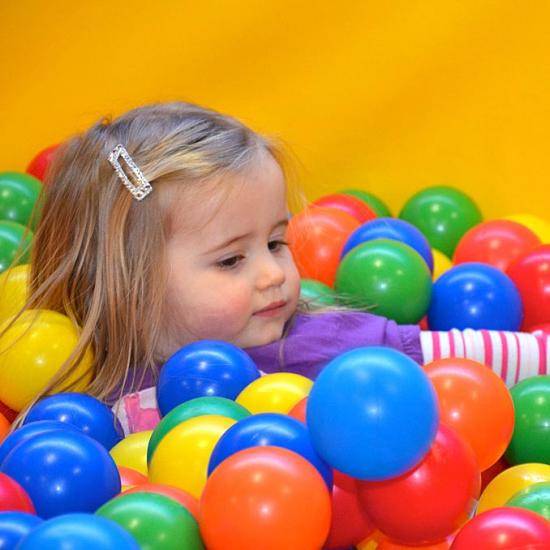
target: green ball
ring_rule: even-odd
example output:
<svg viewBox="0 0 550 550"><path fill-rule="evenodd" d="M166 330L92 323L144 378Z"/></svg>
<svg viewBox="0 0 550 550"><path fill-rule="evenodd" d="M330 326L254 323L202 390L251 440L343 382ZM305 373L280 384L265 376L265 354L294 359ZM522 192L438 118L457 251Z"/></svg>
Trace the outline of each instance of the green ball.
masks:
<svg viewBox="0 0 550 550"><path fill-rule="evenodd" d="M515 385L510 391L514 405L515 413L515 420L513 436L505 455L506 460L513 465L533 462L550 464L550 375L540 375L528 378Z"/></svg>
<svg viewBox="0 0 550 550"><path fill-rule="evenodd" d="M458 243L462 237L468 230L482 221L482 214L473 200L461 191L451 187L437 186L425 189L415 194L408 200L399 214L400 218L413 224L426 236L432 247L442 252L451 258Z"/></svg>
<svg viewBox="0 0 550 550"><path fill-rule="evenodd" d="M545 519L550 520L550 482L538 482L540 483L535 483L513 495L511 499L506 502L505 506L518 507L530 510L543 516Z"/></svg>
<svg viewBox="0 0 550 550"><path fill-rule="evenodd" d="M346 189L348 190L341 191L341 193L357 197L367 204L376 214L379 217L393 217L388 207L380 198L373 194L362 190L354 189Z"/></svg>
<svg viewBox="0 0 550 550"><path fill-rule="evenodd" d="M0 221L0 273L13 266L30 262L29 261L31 249L33 233L24 226L18 223L9 221ZM17 256L17 261L15 262Z"/></svg>
<svg viewBox="0 0 550 550"><path fill-rule="evenodd" d="M338 294L343 296L350 306L368 309L376 314L384 316L401 324L418 323L425 315L429 305L431 296L432 280L430 272L424 260L415 250L401 242L385 239L375 239L354 247L343 259L337 271L335 288Z"/></svg>
<svg viewBox="0 0 550 550"><path fill-rule="evenodd" d="M337 299L336 294L332 288L322 282L311 279L301 279L300 288L300 297L306 301L311 308L327 306L337 305Z"/></svg>
<svg viewBox="0 0 550 550"><path fill-rule="evenodd" d="M10 172L2 172L0 175L0 220L6 220L16 222L25 226L30 225L32 212L42 190L42 183L36 178L26 173ZM33 229L36 224L37 219L33 219L34 224Z"/></svg>
<svg viewBox="0 0 550 550"><path fill-rule="evenodd" d="M218 415L227 417L237 421L250 415L250 413L246 408L232 400L221 397L201 397L192 399L181 404L170 411L161 421L156 427L152 434L148 444L147 453L147 461L150 461L159 443L167 433L178 425L185 421L198 416L207 415Z"/></svg>
<svg viewBox="0 0 550 550"><path fill-rule="evenodd" d="M116 522L133 536L142 550L203 550L204 546L201 539L198 524L191 514L182 505L163 495L151 493L136 493L127 495L123 494L109 501L97 510L95 514Z"/></svg>

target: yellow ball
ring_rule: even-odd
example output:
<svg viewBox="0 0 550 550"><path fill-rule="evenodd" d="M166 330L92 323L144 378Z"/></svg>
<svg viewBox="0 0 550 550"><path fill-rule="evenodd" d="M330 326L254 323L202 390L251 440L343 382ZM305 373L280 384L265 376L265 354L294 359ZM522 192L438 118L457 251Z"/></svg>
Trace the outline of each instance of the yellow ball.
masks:
<svg viewBox="0 0 550 550"><path fill-rule="evenodd" d="M434 282L444 273L453 267L452 261L443 253L436 249L432 249L433 257L434 261L433 280Z"/></svg>
<svg viewBox="0 0 550 550"><path fill-rule="evenodd" d="M30 267L27 263L7 270L0 275L0 323L8 318L18 313L25 305L28 295L28 286L30 274Z"/></svg>
<svg viewBox="0 0 550 550"><path fill-rule="evenodd" d="M149 478L152 483L166 484L185 490L196 498L200 498L207 479L208 464L215 445L228 428L235 424L235 420L219 415L204 415L186 420L167 433L159 443L151 460L149 468Z"/></svg>
<svg viewBox="0 0 550 550"><path fill-rule="evenodd" d="M263 376L257 379L247 386L237 397L236 402L243 406L253 414L265 413L269 412L286 414L300 401L308 395L313 384L311 380L303 376L292 373L276 373Z"/></svg>
<svg viewBox="0 0 550 550"><path fill-rule="evenodd" d="M482 494L480 498L476 513L479 514L485 511L498 507L505 506L506 502L517 492L535 483L550 481L550 465L539 463L528 463L512 467L503 471L490 482Z"/></svg>
<svg viewBox="0 0 550 550"><path fill-rule="evenodd" d="M0 387L0 401L18 412L28 405L47 385L74 349L79 337L79 331L67 316L49 310L26 310L3 335L2 333L10 320L6 320L0 327ZM89 384L92 374L90 370L93 359L91 351L87 350L83 358L60 390L69 388L70 384L82 376L85 376L79 383L72 387L71 391L84 391Z"/></svg>
<svg viewBox="0 0 550 550"><path fill-rule="evenodd" d="M110 454L117 466L121 466L133 469L141 473L146 476L148 475L147 458L147 447L153 430L148 430L127 435L124 439L111 448Z"/></svg>
<svg viewBox="0 0 550 550"><path fill-rule="evenodd" d="M535 233L541 240L543 244L550 243L550 222L537 216L530 214L516 214L504 217L504 219L517 222L525 226Z"/></svg>

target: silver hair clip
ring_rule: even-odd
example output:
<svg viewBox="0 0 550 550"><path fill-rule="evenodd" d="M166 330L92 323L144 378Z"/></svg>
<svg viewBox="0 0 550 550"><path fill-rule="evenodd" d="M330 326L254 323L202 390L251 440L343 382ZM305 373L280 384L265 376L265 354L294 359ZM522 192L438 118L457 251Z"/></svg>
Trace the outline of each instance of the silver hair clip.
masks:
<svg viewBox="0 0 550 550"><path fill-rule="evenodd" d="M140 201L148 195L153 189L149 182L135 163L125 148L122 144L118 144L110 153L108 159L122 182L136 200ZM123 158L129 168L137 183L133 183L129 178L123 169L119 161L119 157Z"/></svg>

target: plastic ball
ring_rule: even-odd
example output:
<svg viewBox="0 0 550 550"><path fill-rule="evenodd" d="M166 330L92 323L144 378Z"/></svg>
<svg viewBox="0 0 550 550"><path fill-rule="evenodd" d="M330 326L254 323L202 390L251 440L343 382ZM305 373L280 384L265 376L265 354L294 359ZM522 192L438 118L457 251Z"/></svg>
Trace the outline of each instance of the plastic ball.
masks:
<svg viewBox="0 0 550 550"><path fill-rule="evenodd" d="M402 476L382 482L358 482L359 497L367 514L378 528L393 540L412 545L435 543L453 533L467 521L476 503L480 488L480 475L474 454L468 445L462 441L456 432L441 423L432 447L422 462Z"/></svg>
<svg viewBox="0 0 550 550"><path fill-rule="evenodd" d="M223 462L209 478L201 499L201 512L200 527L206 547L211 550L277 550L294 548L302 550L313 550L321 548L329 532L331 517L331 502L328 490L317 470L307 461L293 452L277 447L254 447L236 453Z"/></svg>
<svg viewBox="0 0 550 550"><path fill-rule="evenodd" d="M108 502L96 511L96 515L109 519L115 522L131 534L140 546L152 550L179 550L183 548L187 550L204 550L197 522L191 514L182 506L173 500L163 495L151 493L137 493L125 494Z"/></svg>
<svg viewBox="0 0 550 550"><path fill-rule="evenodd" d="M402 474L419 463L428 451L436 434L439 419L435 392L428 378L421 368L409 357L391 348L373 346L349 351L330 361L321 372L314 384L308 399L307 412L307 422L314 446L318 452L329 464L343 473L360 479L379 480L391 478Z"/></svg>
<svg viewBox="0 0 550 550"><path fill-rule="evenodd" d="M310 207L291 218L287 233L287 237L294 260L302 278L317 280L331 287L333 287L340 259L341 252L349 236L360 224L355 218L348 214L339 210L330 208Z"/></svg>
<svg viewBox="0 0 550 550"><path fill-rule="evenodd" d="M307 401L307 397L305 397L296 404L288 413L288 415L306 424L306 415Z"/></svg>
<svg viewBox="0 0 550 550"><path fill-rule="evenodd" d="M134 487L125 491L124 495L138 493L151 493L163 495L170 498L184 507L195 519L198 523L199 517L199 503L197 499L187 492L179 488L168 485L151 483L145 483Z"/></svg>
<svg viewBox="0 0 550 550"><path fill-rule="evenodd" d="M550 521L550 481L548 482L535 483L513 495L511 499L506 502L505 506L517 507L527 509L537 513L546 519Z"/></svg>
<svg viewBox="0 0 550 550"><path fill-rule="evenodd" d="M18 550L58 550L62 549L79 550L140 550L139 545L129 533L112 520L90 514L72 513L54 518L44 522L32 531L19 543Z"/></svg>
<svg viewBox="0 0 550 550"><path fill-rule="evenodd" d="M482 223L472 228L462 237L455 250L453 260L456 265L468 262L482 262L497 268L502 271L506 271L510 263L523 254L531 250L541 243L540 239L528 228L518 223L507 220L490 220Z"/></svg>
<svg viewBox="0 0 550 550"><path fill-rule="evenodd" d="M432 250L428 241L424 235L413 225L405 221L394 218L387 217L385 218L378 218L363 224L351 234L346 243L342 252L342 258L355 247L365 242L371 241L375 239L388 239L404 243L416 251L424 260L430 271L433 271L434 264Z"/></svg>
<svg viewBox="0 0 550 550"><path fill-rule="evenodd" d="M32 175L36 178L44 182L47 171L53 159L55 153L59 146L59 144L55 144L42 150L34 157L26 168L26 172Z"/></svg>
<svg viewBox="0 0 550 550"><path fill-rule="evenodd" d="M518 464L530 462L534 462L550 464L550 375L542 375L528 378L513 387L510 391L513 400L515 411L515 422L513 436L506 453L506 459L511 464Z"/></svg>
<svg viewBox="0 0 550 550"><path fill-rule="evenodd" d="M81 433L67 430L60 430L39 434L17 445L7 456L0 467L1 471L17 480L29 495L39 516L46 518L73 512L92 512L105 502L120 492L120 478L115 464L104 447L91 438Z"/></svg>
<svg viewBox="0 0 550 550"><path fill-rule="evenodd" d="M2 443L9 433L10 432L11 424L6 418L5 416L0 413L0 444Z"/></svg>
<svg viewBox="0 0 550 550"><path fill-rule="evenodd" d="M99 442L108 450L123 439L123 430L117 418L109 407L94 397L83 393L60 393L42 399L32 406L25 417L24 424L42 420L56 420L74 425L87 435Z"/></svg>
<svg viewBox="0 0 550 550"><path fill-rule="evenodd" d="M338 269L335 287L337 292L354 306L372 309L373 313L384 316L403 324L416 323L424 316L429 306L432 283L431 274L425 262L417 252L403 243L386 239L377 239L362 244L352 249L343 259Z"/></svg>
<svg viewBox="0 0 550 550"><path fill-rule="evenodd" d="M122 466L131 468L146 476L148 475L147 456L147 450L153 430L146 430L129 434L111 449L110 454L117 466Z"/></svg>
<svg viewBox="0 0 550 550"><path fill-rule="evenodd" d="M0 550L8 550L16 548L19 542L44 521L40 518L31 514L20 512L2 512L0 515Z"/></svg>
<svg viewBox="0 0 550 550"><path fill-rule="evenodd" d="M518 331L523 317L522 300L518 291L511 279L499 270L491 266L479 263L467 263L454 267L442 275L433 285L431 302L428 312L428 322L431 330L446 331L454 328L462 330L466 328L511 331Z"/></svg>
<svg viewBox="0 0 550 550"><path fill-rule="evenodd" d="M185 421L198 416L209 415L218 415L227 417L237 421L249 416L249 411L239 404L234 401L220 397L199 397L183 403L170 411L161 421L154 430L149 442L147 450L147 461L150 462L156 448L164 436L175 427Z"/></svg>
<svg viewBox="0 0 550 550"><path fill-rule="evenodd" d="M0 446L0 467L6 456L21 442L26 441L39 434L60 430L67 430L77 432L81 431L75 426L58 421L50 420L42 420L44 421L39 421L19 427L7 436Z"/></svg>
<svg viewBox="0 0 550 550"><path fill-rule="evenodd" d="M31 221L37 222L37 219L31 220L33 210L42 190L42 183L36 178L28 174L15 172L0 172L0 195L2 199L0 202L0 220L16 222L24 226L31 225Z"/></svg>
<svg viewBox="0 0 550 550"><path fill-rule="evenodd" d="M400 218L416 226L428 239L432 247L437 249L444 253L450 258L453 254L455 248L461 238L469 229L482 221L482 215L476 204L465 193L455 188L444 186L435 186L423 190L415 194L408 200L399 214Z"/></svg>
<svg viewBox="0 0 550 550"><path fill-rule="evenodd" d="M28 494L16 479L0 472L0 512L8 512L13 511L24 512L34 514L35 512L35 508Z"/></svg>
<svg viewBox="0 0 550 550"><path fill-rule="evenodd" d="M79 334L77 329L69 318L59 313L48 310L26 310L0 338L0 400L13 409L19 411L33 401L54 376L73 351L78 341ZM65 382L65 389L74 384L74 391L85 390L91 378L91 367L93 359L91 351L87 350L83 358Z"/></svg>
<svg viewBox="0 0 550 550"><path fill-rule="evenodd" d="M550 323L550 244L545 244L534 249L516 259L508 268L507 273L519 291L523 303L524 315L522 330L529 331L537 325Z"/></svg>
<svg viewBox="0 0 550 550"><path fill-rule="evenodd" d="M451 546L451 550L479 550L483 549L500 550L525 549L540 550L550 547L550 522L531 511L517 508L497 508L477 516L467 523L458 533Z"/></svg>
<svg viewBox="0 0 550 550"><path fill-rule="evenodd" d="M255 364L245 352L236 346L227 342L211 340L202 340L185 346L169 358L162 368L157 388L157 400L160 411L163 416L182 403L198 397L211 397L215 396L235 399L242 390L254 380L260 377L260 373Z"/></svg>
<svg viewBox="0 0 550 550"><path fill-rule="evenodd" d="M379 217L391 217L391 212L387 205L377 196L369 192L357 189L347 189L340 192L342 194L354 196L358 198L367 204L375 213Z"/></svg>
<svg viewBox="0 0 550 550"><path fill-rule="evenodd" d="M33 238L33 232L17 222L1 220L0 223L0 273L16 265L28 263L30 259L30 255Z"/></svg>
<svg viewBox="0 0 550 550"><path fill-rule="evenodd" d="M333 480L332 469L318 454L313 447L307 427L301 422L286 415L270 413L264 413L251 416L241 420L227 430L218 441L211 455L208 468L209 476L226 459L241 450L257 446L272 446L285 448L298 454L310 462L318 471L323 478L328 488L332 488Z"/></svg>
<svg viewBox="0 0 550 550"><path fill-rule="evenodd" d="M484 365L472 360L461 358L448 358L435 361L425 366L424 370L433 385L437 394L441 421L454 429L472 447L481 471L485 470L494 464L503 454L511 440L514 423L514 408L511 396L505 384L498 375Z"/></svg>
<svg viewBox="0 0 550 550"><path fill-rule="evenodd" d="M477 509L477 514L480 514L488 510L502 506L518 492L536 483L545 482L550 482L550 465L533 463L518 465L505 470L492 480L481 495Z"/></svg>
<svg viewBox="0 0 550 550"><path fill-rule="evenodd" d="M337 305L337 296L333 289L321 282L310 279L301 279L300 288L300 298L307 302L308 306L313 308L326 306Z"/></svg>
<svg viewBox="0 0 550 550"><path fill-rule="evenodd" d="M0 401L0 412L9 422L13 422L17 417L18 413Z"/></svg>
<svg viewBox="0 0 550 550"><path fill-rule="evenodd" d="M0 323L19 312L25 305L28 295L28 288L30 272L30 266L27 264L23 264L4 271L0 276Z"/></svg>
<svg viewBox="0 0 550 550"><path fill-rule="evenodd" d="M331 526L328 537L324 544L323 548L327 550L335 550L354 546L364 540L368 535L374 531L374 526L368 516L360 505L358 496L356 491L349 492L335 485L332 492L332 509Z"/></svg>
<svg viewBox="0 0 550 550"><path fill-rule="evenodd" d="M217 415L203 415L183 422L169 431L159 443L151 460L149 470L149 478L152 482L170 485L183 489L196 498L200 497L207 478L208 463L213 449L224 432L236 422L232 419Z"/></svg>
<svg viewBox="0 0 550 550"><path fill-rule="evenodd" d="M239 395L236 401L248 410L253 414L266 413L270 412L286 414L300 401L308 395L313 383L310 379L298 374L281 372L266 375L256 380L246 387Z"/></svg>
<svg viewBox="0 0 550 550"><path fill-rule="evenodd" d="M352 216L361 223L376 218L376 213L363 201L356 197L351 196L347 194L330 194L322 197L314 201L311 205L324 208L333 208L344 212Z"/></svg>
<svg viewBox="0 0 550 550"><path fill-rule="evenodd" d="M124 492L129 487L133 487L144 484L148 483L148 478L144 475L136 470L123 466L117 466L118 471L120 476L121 487L121 491Z"/></svg>

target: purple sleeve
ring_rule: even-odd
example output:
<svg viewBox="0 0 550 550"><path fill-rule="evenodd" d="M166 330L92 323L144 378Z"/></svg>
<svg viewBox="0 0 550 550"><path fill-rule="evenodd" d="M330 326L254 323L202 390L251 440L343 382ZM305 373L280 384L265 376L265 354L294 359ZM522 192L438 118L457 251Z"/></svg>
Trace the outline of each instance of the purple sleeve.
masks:
<svg viewBox="0 0 550 550"><path fill-rule="evenodd" d="M349 311L351 312L331 312L312 314L297 314L286 337L271 344L249 348L245 350L255 362L259 369L266 373L281 372L293 372L314 379L328 362L338 355L355 348L374 345L392 347L406 354L418 363L422 363L422 353L420 343L420 328L416 325L398 325L393 321L369 313Z"/></svg>

